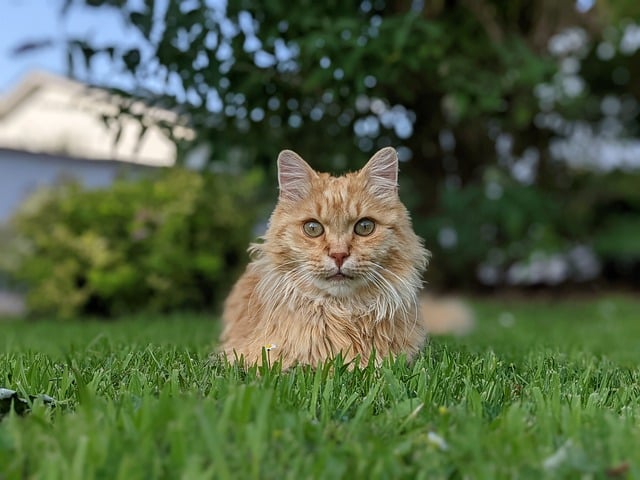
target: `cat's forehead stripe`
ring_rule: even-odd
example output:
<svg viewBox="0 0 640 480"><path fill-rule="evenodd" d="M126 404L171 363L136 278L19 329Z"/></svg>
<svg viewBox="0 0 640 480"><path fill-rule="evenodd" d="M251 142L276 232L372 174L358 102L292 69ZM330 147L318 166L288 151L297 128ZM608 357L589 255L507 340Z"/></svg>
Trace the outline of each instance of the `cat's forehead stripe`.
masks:
<svg viewBox="0 0 640 480"><path fill-rule="evenodd" d="M337 217L345 221L350 221L359 215L360 208L358 199L361 197L353 188L348 178L342 177L337 178L333 177L323 186L322 194L324 201L319 204L321 217L326 218L330 212L333 217Z"/></svg>

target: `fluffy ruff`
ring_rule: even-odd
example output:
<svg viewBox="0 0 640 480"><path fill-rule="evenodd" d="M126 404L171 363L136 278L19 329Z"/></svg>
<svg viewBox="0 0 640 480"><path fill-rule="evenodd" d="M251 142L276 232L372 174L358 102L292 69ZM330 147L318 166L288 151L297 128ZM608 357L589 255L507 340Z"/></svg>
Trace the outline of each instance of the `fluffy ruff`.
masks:
<svg viewBox="0 0 640 480"><path fill-rule="evenodd" d="M260 363L263 347L270 348L270 358L281 360L284 369L298 363L316 365L340 353L347 362L359 357L360 364L366 364L373 352L378 363L384 357L404 353L411 358L421 349L426 337L426 327L421 319L417 298L420 282L418 276L410 280L388 280L382 271L372 275L372 286L363 289L359 295L340 297L306 294L298 285L304 281L304 273L297 278L295 273L280 271L263 258L253 262L231 292L226 305L225 319L226 323L221 350L231 359L243 358L246 364Z"/></svg>

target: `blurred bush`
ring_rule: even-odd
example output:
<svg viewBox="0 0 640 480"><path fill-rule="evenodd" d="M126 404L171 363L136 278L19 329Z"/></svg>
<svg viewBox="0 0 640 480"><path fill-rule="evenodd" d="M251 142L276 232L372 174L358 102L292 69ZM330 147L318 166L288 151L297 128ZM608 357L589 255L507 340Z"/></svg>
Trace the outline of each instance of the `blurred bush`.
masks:
<svg viewBox="0 0 640 480"><path fill-rule="evenodd" d="M633 285L640 285L640 174L614 172L601 177L589 176L583 180L584 186L580 195L572 199L573 208L587 213L588 222L586 229L596 252L603 262L603 277L615 280L626 280Z"/></svg>
<svg viewBox="0 0 640 480"><path fill-rule="evenodd" d="M566 248L565 239L562 235L562 219L552 197L545 192L532 186L524 186L503 178L502 182L492 180L483 185L469 185L459 190L443 189L440 194L439 209L435 215L419 220L416 227L423 235L434 254L431 276L440 284L452 286L474 286L477 277L476 273L488 260L495 268L494 276L501 275L506 267L536 251L554 252Z"/></svg>
<svg viewBox="0 0 640 480"><path fill-rule="evenodd" d="M587 172L572 175L572 188L544 189L537 185L522 185L494 170L489 170L481 183L471 184L456 190L443 188L440 193L437 211L432 216L416 218L416 227L434 254L428 278L430 282L449 287L475 287L478 281L485 286L510 285L556 285L561 283L588 281L603 277L610 281L637 281L640 276L640 189L640 175L617 172L602 174Z"/></svg>
<svg viewBox="0 0 640 480"><path fill-rule="evenodd" d="M72 182L49 190L41 190L28 200L13 220L16 236L10 270L17 280L25 282L28 288L27 305L33 313L69 317L81 314L113 315L142 310L158 312L179 309L197 310L211 307L217 304L246 263L246 250L255 222L255 208L251 199L262 176L256 172L237 176L203 174L181 169L170 169L153 178L138 180L118 180L109 189L89 191Z"/></svg>

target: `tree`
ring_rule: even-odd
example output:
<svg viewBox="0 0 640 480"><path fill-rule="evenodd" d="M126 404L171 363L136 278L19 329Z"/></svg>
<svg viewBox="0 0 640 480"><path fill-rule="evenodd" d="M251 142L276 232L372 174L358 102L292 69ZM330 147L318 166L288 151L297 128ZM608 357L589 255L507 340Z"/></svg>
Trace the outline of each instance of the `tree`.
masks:
<svg viewBox="0 0 640 480"><path fill-rule="evenodd" d="M598 37L607 23L635 9L633 2L601 2L587 13L580 13L572 2L473 0L360 0L352 2L302 0L298 2L241 0L229 3L203 0L183 1L67 0L64 8L116 8L145 41L139 47L124 49L114 45L100 46L83 39L69 39L71 68L91 68L94 56L107 54L115 66L132 76L140 87L129 93L148 102L184 112L198 133L198 141L210 145L212 161L220 160L244 168L256 164L272 170L277 152L283 148L295 149L317 167L335 171L358 168L372 151L387 144L397 147L402 161L402 194L414 213L418 230L426 236L430 246L448 248L439 236L457 214L460 222L474 226L465 235L469 245L450 278L458 282L470 278L469 269L477 269L493 247L517 243L503 259L501 268L539 248L564 249L568 239L585 234L588 221L563 222L553 205L567 197L569 181L566 167L552 160L547 145L555 132L534 122L542 101L533 91L541 85L552 85L558 71L558 59L549 53L548 44L561 29L577 25ZM512 157L528 157L530 174L519 179L513 163L501 163L501 147ZM583 96L560 105L568 116L574 115L595 98ZM486 204L494 186L509 193L500 206ZM148 78L160 79L161 90L147 90ZM481 211L484 216L468 223L465 217ZM445 208L445 216L433 221L429 217ZM530 235L530 225L539 227L540 236ZM529 188L535 178L537 190Z"/></svg>
<svg viewBox="0 0 640 480"><path fill-rule="evenodd" d="M323 2L249 1L231 2L225 10L222 2L170 2L146 1L143 9L134 9L125 0L79 0L66 2L71 6L116 7L146 40L147 45L123 51L114 46L98 47L78 38L69 42L89 66L93 56L105 53L140 82L137 95L147 96L147 101L187 111L202 140L211 143L215 158L224 157L229 149L240 147L247 161L271 165L279 148L294 148L323 168L356 168L373 149L390 144L399 147L405 171L426 198L416 202L426 211L434 207L436 184L447 176L454 183L466 183L481 173L482 166L493 160L494 143L488 132L490 125L528 132L536 109L533 87L553 74L553 64L542 54L551 15L560 20L574 13L570 7L547 8L543 2L514 2L506 6L491 1L458 1L420 2L369 0L350 2ZM160 94L143 91L148 77L160 78L167 88Z"/></svg>

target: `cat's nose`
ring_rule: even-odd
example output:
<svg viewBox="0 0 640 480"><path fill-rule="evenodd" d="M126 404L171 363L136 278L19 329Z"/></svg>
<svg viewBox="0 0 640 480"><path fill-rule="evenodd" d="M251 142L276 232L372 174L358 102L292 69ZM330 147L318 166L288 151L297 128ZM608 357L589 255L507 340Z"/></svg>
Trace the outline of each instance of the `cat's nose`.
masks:
<svg viewBox="0 0 640 480"><path fill-rule="evenodd" d="M345 252L339 252L335 253L330 253L329 256L334 259L335 262L338 268L341 268L343 264L345 259L349 256L349 253Z"/></svg>

